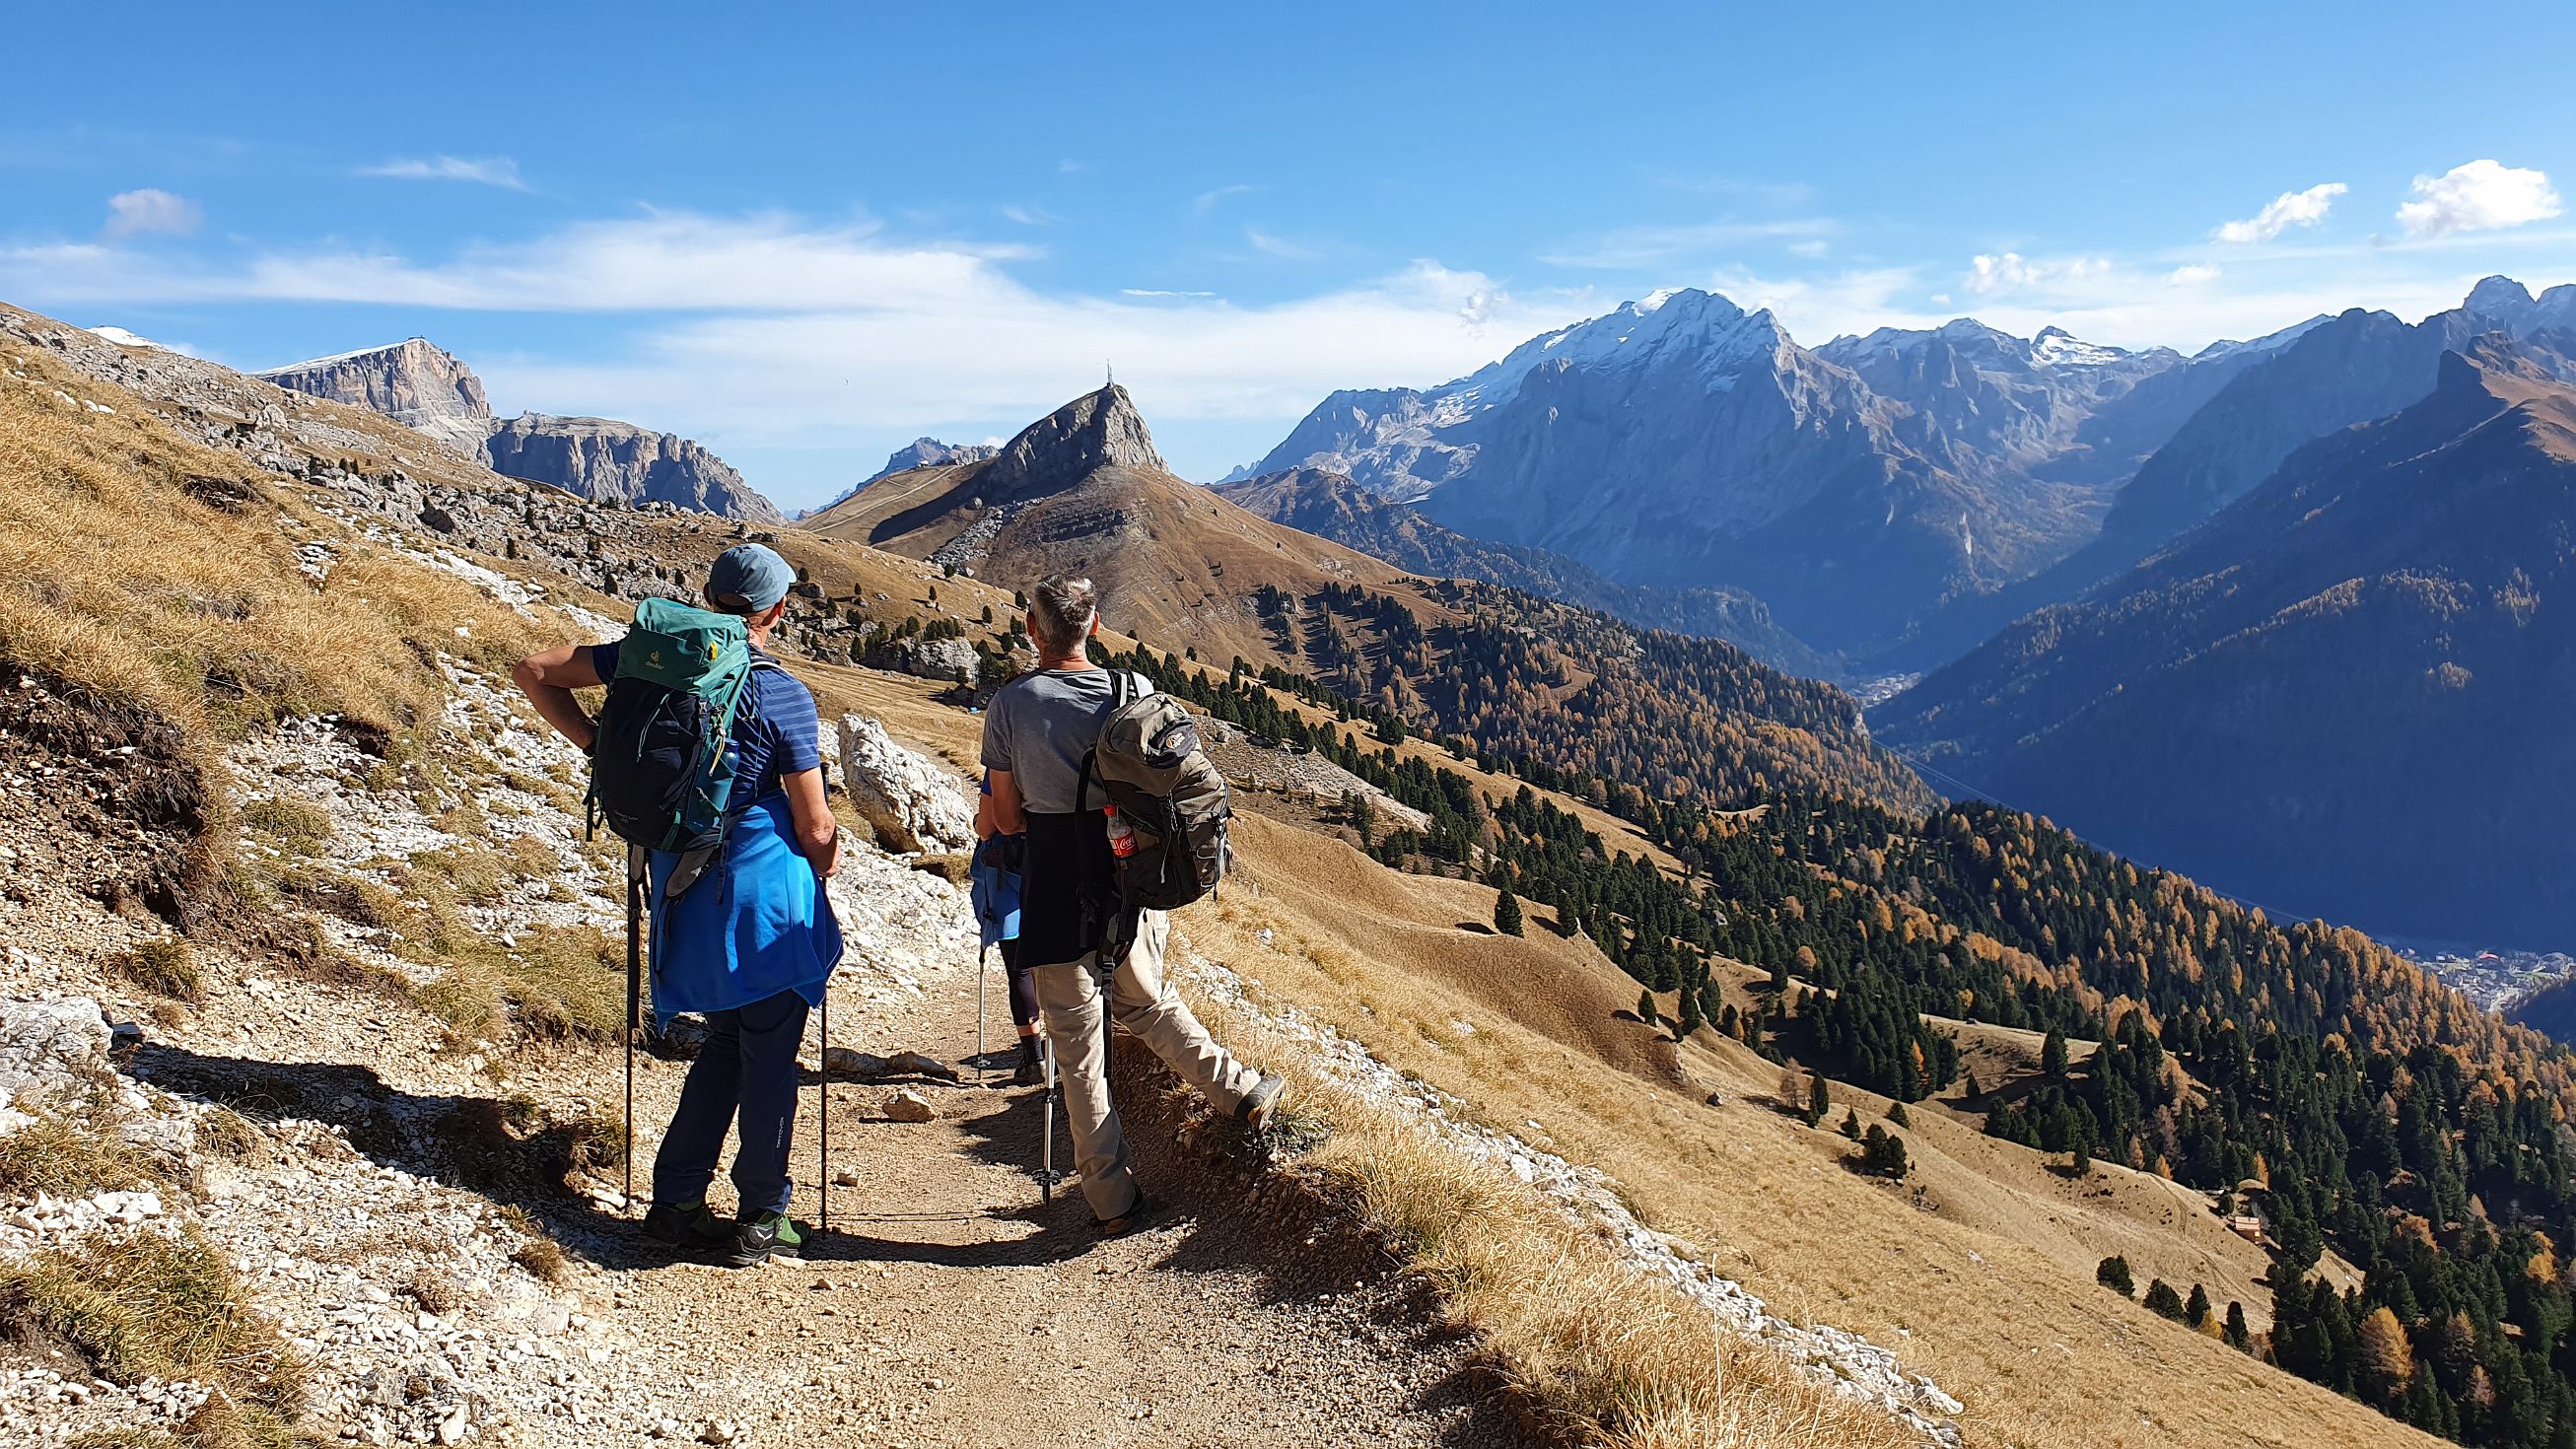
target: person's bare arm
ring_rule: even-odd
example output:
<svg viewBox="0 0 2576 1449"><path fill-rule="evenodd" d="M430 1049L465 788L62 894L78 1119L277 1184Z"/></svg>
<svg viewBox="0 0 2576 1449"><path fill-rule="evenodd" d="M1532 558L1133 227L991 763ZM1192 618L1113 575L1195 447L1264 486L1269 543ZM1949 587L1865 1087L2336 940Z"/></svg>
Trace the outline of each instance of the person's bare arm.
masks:
<svg viewBox="0 0 2576 1449"><path fill-rule="evenodd" d="M977 803L974 826L974 830L978 840L990 839L999 832L993 818L992 796L988 793L979 793Z"/></svg>
<svg viewBox="0 0 2576 1449"><path fill-rule="evenodd" d="M829 878L837 871L839 825L828 809L823 773L819 767L784 774L780 779L788 800L798 844L818 878Z"/></svg>
<svg viewBox="0 0 2576 1449"><path fill-rule="evenodd" d="M512 669L513 682L523 692L542 718L561 735L587 753L595 742L597 727L575 696L574 690L603 685L593 662L589 645L562 645L525 658Z"/></svg>
<svg viewBox="0 0 2576 1449"><path fill-rule="evenodd" d="M1027 828L1022 799L1011 771L995 769L989 772L990 785L989 812L994 829L1000 834L1013 835L1024 833Z"/></svg>

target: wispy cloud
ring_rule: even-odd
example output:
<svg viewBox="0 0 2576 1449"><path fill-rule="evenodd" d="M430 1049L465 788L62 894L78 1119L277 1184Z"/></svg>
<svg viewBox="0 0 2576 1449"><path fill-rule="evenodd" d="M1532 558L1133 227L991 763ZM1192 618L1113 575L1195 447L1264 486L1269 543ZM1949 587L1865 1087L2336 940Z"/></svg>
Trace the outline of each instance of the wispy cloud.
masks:
<svg viewBox="0 0 2576 1449"><path fill-rule="evenodd" d="M196 202L163 190L146 188L118 194L110 198L103 234L112 241L149 233L184 235L195 232L202 223L202 211Z"/></svg>
<svg viewBox="0 0 2576 1449"><path fill-rule="evenodd" d="M999 208L999 215L1016 224L1033 227L1056 225L1064 219L1041 205L1008 204Z"/></svg>
<svg viewBox="0 0 2576 1449"><path fill-rule="evenodd" d="M1251 193L1255 188L1249 184L1232 184L1200 192L1190 200L1188 211L1194 217L1205 216L1227 198Z"/></svg>
<svg viewBox="0 0 2576 1449"><path fill-rule="evenodd" d="M1731 219L1684 225L1645 225L1617 228L1539 255L1539 260L1551 265L1582 269L1629 270L1689 258L1754 241L1820 238L1837 230L1831 219L1810 217L1746 221Z"/></svg>
<svg viewBox="0 0 2576 1449"><path fill-rule="evenodd" d="M1089 169L1089 163L1075 158L1063 158L1057 164L1057 170L1059 174L1073 174Z"/></svg>
<svg viewBox="0 0 2576 1449"><path fill-rule="evenodd" d="M441 155L429 158L398 159L359 168L360 176L407 180L458 181L517 191L526 191L530 189L520 177L516 161L506 157L471 159Z"/></svg>
<svg viewBox="0 0 2576 1449"><path fill-rule="evenodd" d="M2251 244L2271 241L2292 226L2314 226L2326 217L2336 197L2346 194L2349 188L2342 182L2331 182L2283 193L2267 204L2252 218L2224 223L2213 231L2214 240L2232 244Z"/></svg>
<svg viewBox="0 0 2576 1449"><path fill-rule="evenodd" d="M1354 340L1365 339L1371 373L1388 381L1432 382L1470 372L1529 337L1606 308L1590 293L1514 294L1484 274L1427 263L1255 307L1158 287L1099 294L1038 289L1012 274L1023 247L890 236L872 226L821 226L778 215L736 218L660 213L584 224L508 245L472 247L442 259L327 248L274 252L223 266L94 242L0 249L0 296L100 313L140 303L296 301L517 313L630 312L635 320L612 349L476 357L494 391L562 410L651 419L658 426L765 445L825 446L939 419L1034 417L1092 384L1104 354L1155 417L1286 425L1332 388L1350 385Z"/></svg>
<svg viewBox="0 0 2576 1449"><path fill-rule="evenodd" d="M2166 274L2165 281L2172 286L2200 286L2215 282L2223 274L2218 266L2203 264L2187 264L2176 268Z"/></svg>
<svg viewBox="0 0 2576 1449"><path fill-rule="evenodd" d="M2435 237L2456 233L2505 229L2560 215L2564 206L2545 173L2536 169L2507 167L2492 159L2477 159L2458 166L2440 176L2417 175L2412 185L2416 199L2400 205L2395 216L2410 236Z"/></svg>
<svg viewBox="0 0 2576 1449"><path fill-rule="evenodd" d="M1311 260L1320 255L1312 248L1274 235L1255 227L1245 227L1244 238L1255 250L1272 257L1291 260Z"/></svg>
<svg viewBox="0 0 2576 1449"><path fill-rule="evenodd" d="M1997 254L1981 254L1974 256L1963 284L1970 293L1982 296L2000 295L2033 288L2059 287L2109 276L2112 263L2100 256L2078 256L2030 260L2015 252L2008 251Z"/></svg>
<svg viewBox="0 0 2576 1449"><path fill-rule="evenodd" d="M1193 299L1215 298L1218 294L1212 291L1138 288L1126 288L1121 290L1121 295L1138 298Z"/></svg>

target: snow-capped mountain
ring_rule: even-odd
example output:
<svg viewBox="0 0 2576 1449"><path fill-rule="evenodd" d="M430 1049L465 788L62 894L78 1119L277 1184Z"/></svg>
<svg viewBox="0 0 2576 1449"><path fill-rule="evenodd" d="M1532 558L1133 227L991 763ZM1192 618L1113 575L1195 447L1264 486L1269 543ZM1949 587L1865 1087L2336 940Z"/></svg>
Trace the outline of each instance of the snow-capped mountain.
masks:
<svg viewBox="0 0 2576 1449"><path fill-rule="evenodd" d="M1464 534L1564 553L1627 585L1743 588L1763 597L1783 624L1819 649L1866 655L1896 647L1936 605L1988 595L2045 570L2089 542L2119 489L2216 394L2316 324L2187 356L2166 348L2133 351L2089 341L2052 326L2023 339L1965 317L1928 330L1887 328L1805 349L1765 310L1747 311L1721 295L1689 289L1661 292L1524 343L1496 363L1438 387L1334 392L1247 474L1311 467L1345 474Z"/></svg>

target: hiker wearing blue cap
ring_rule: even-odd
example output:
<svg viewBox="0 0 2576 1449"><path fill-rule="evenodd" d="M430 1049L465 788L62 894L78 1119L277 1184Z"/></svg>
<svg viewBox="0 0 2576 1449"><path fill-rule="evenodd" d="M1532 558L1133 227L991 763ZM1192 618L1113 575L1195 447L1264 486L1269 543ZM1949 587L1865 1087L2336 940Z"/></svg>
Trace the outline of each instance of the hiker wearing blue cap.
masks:
<svg viewBox="0 0 2576 1449"><path fill-rule="evenodd" d="M710 1027L655 1159L646 1232L672 1245L721 1253L737 1266L799 1253L805 1233L786 1215L799 1053L809 1008L820 1002L843 946L822 887L838 862L838 828L826 804L816 700L766 652L796 572L777 552L756 543L729 548L709 569L703 611L652 598L639 605L635 628L621 641L550 649L521 662L513 677L546 722L594 758L593 808L649 862L651 976L656 1017L699 1012ZM728 1129L738 1121L741 1139L731 1175L740 1201L734 1223L718 1222L705 1200ZM573 691L610 684L604 715L594 721Z"/></svg>

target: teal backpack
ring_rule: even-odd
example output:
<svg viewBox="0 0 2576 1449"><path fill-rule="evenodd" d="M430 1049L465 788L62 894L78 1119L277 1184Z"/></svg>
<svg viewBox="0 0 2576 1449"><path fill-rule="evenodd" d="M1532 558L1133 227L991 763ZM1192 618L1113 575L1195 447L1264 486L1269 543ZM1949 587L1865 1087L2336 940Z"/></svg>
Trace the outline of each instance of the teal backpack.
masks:
<svg viewBox="0 0 2576 1449"><path fill-rule="evenodd" d="M754 669L779 667L752 652L743 619L650 597L638 605L633 626L621 645L592 754L592 774L587 804L594 828L601 821L628 843L650 850L711 853L723 843L735 775L726 749Z"/></svg>

